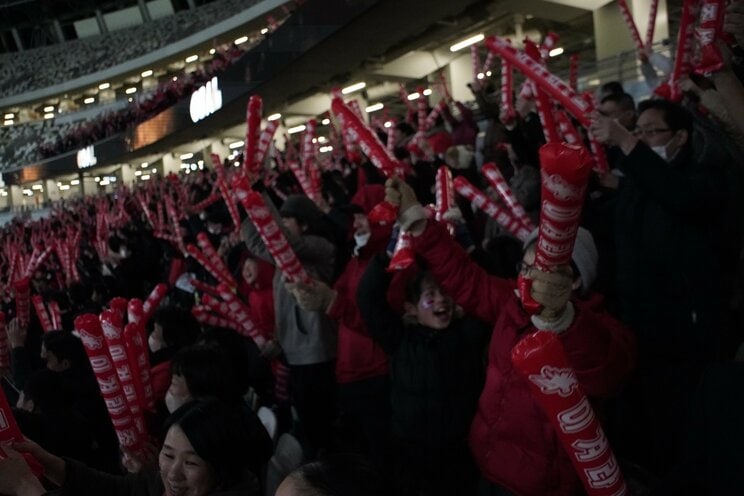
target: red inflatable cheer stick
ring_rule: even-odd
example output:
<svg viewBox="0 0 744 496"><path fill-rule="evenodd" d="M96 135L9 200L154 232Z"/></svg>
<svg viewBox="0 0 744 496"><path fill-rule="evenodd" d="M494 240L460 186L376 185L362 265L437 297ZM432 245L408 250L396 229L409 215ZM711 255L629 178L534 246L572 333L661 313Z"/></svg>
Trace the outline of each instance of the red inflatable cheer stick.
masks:
<svg viewBox="0 0 744 496"><path fill-rule="evenodd" d="M553 105L550 98L546 92L533 81L533 90L535 94L535 101L536 107L543 129L546 142L551 143L558 143L562 141L557 129L553 116ZM525 39L525 52L535 61L539 63L543 63L537 45L528 39Z"/></svg>
<svg viewBox="0 0 744 496"><path fill-rule="evenodd" d="M541 194L542 201L538 239L536 249L535 263L541 270L550 271L558 266L570 263L572 253L579 225L586 187L591 170L592 159L584 148L563 144L547 144L542 146L539 152L540 156L542 183Z"/></svg>
<svg viewBox="0 0 744 496"><path fill-rule="evenodd" d="M274 135L279 125L279 119L274 119L276 120L268 121L266 126L261 132L260 136L255 161L259 169L262 165L272 141Z"/></svg>
<svg viewBox="0 0 744 496"><path fill-rule="evenodd" d="M28 277L24 277L16 281L13 284L15 291L16 316L19 320L19 322L22 327L26 327L29 325L30 317L30 282Z"/></svg>
<svg viewBox="0 0 744 496"><path fill-rule="evenodd" d="M138 451L140 438L132 417L112 359L109 353L98 317L92 314L83 314L75 319L74 325L82 341L98 383L118 439L121 446L133 451Z"/></svg>
<svg viewBox="0 0 744 496"><path fill-rule="evenodd" d="M649 19L646 33L645 46L647 47L651 47L653 43L653 39L654 35L659 0L651 0L649 11Z"/></svg>
<svg viewBox="0 0 744 496"><path fill-rule="evenodd" d="M237 288L237 284L229 270L211 243L207 234L203 232L197 233L197 242L209 263L215 272L217 280L233 288Z"/></svg>
<svg viewBox="0 0 744 496"><path fill-rule="evenodd" d="M39 295L35 295L31 298L35 310L43 331L45 333L52 331L53 329L51 321L45 305L41 296Z"/></svg>
<svg viewBox="0 0 744 496"><path fill-rule="evenodd" d="M124 329L124 340L130 362L130 366L133 373L134 382L138 397L142 399L143 403L141 407L144 410L154 410L154 392L152 387L151 370L148 354L144 327L137 323L129 322Z"/></svg>
<svg viewBox="0 0 744 496"><path fill-rule="evenodd" d="M440 222L446 222L445 215L451 208L456 207L454 196L454 190L452 177L452 173L446 165L441 165L437 171L435 187L435 219ZM451 234L454 232L453 227L448 222L448 228Z"/></svg>
<svg viewBox="0 0 744 496"><path fill-rule="evenodd" d="M502 58L501 65L501 100L502 110L506 116L506 121L509 122L516 117L516 113L513 100L513 66L507 61ZM495 52L489 51L489 56Z"/></svg>
<svg viewBox="0 0 744 496"><path fill-rule="evenodd" d="M618 0L618 5L620 9L624 19L627 25L635 45L639 53L642 53L644 49L644 45L628 5L627 6L626 0Z"/></svg>
<svg viewBox="0 0 744 496"><path fill-rule="evenodd" d="M582 97L578 95L562 80L548 71L544 66L530 57L527 53L519 51L501 37L491 36L486 39L487 47L501 57L509 62L526 76L534 81L537 86L544 90L554 99L564 106L568 112L588 128L590 124L589 114L593 109L589 103Z"/></svg>
<svg viewBox="0 0 744 496"><path fill-rule="evenodd" d="M534 397L552 424L566 452L570 458L589 496L622 496L627 494L627 488L618 463L610 447L604 432L589 401L582 391L573 369L570 365L557 335L551 331L538 331L523 338L512 350L511 359L515 367L528 381Z"/></svg>
<svg viewBox="0 0 744 496"><path fill-rule="evenodd" d="M695 72L699 74L709 74L720 70L724 66L723 57L715 43L722 38L723 32L723 23L726 6L726 0L703 0L700 7L699 24L695 30L700 48L700 60L695 68Z"/></svg>
<svg viewBox="0 0 744 496"><path fill-rule="evenodd" d="M398 240L394 249L393 254L386 270L391 272L404 270L409 267L414 263L415 259L414 253L412 249L411 234L407 231L401 231L399 234Z"/></svg>
<svg viewBox="0 0 744 496"><path fill-rule="evenodd" d="M311 281L284 235L277 225L263 199L259 193L252 191L246 177L237 177L232 186L239 200L243 205L251 221L256 227L267 249L274 259L276 265L290 281L299 281L307 283Z"/></svg>
<svg viewBox="0 0 744 496"><path fill-rule="evenodd" d="M694 34L698 0L684 0L680 23L676 50L673 69L668 81L659 86L654 92L659 96L676 102L681 99L682 93L679 87L679 81L690 73L692 66L692 58L694 50Z"/></svg>
<svg viewBox="0 0 744 496"><path fill-rule="evenodd" d="M497 192L514 216L526 229L530 231L534 230L534 226L523 207L517 199L497 166L493 163L488 163L483 165L482 170L483 173L491 185Z"/></svg>
<svg viewBox="0 0 744 496"><path fill-rule="evenodd" d="M137 324L143 322L144 311L143 308L143 303L139 298L134 298L129 300L127 307L127 319L129 323Z"/></svg>
<svg viewBox="0 0 744 496"><path fill-rule="evenodd" d="M4 392L3 388L0 386L0 443L4 443L23 442L25 439L18 426ZM31 455L27 453L21 453L32 472L38 479L43 475L43 468L39 462ZM0 450L0 459L7 457L1 447Z"/></svg>
<svg viewBox="0 0 744 496"><path fill-rule="evenodd" d="M569 85L574 92L578 92L578 80L579 58L579 54L572 54L569 59Z"/></svg>
<svg viewBox="0 0 744 496"><path fill-rule="evenodd" d="M152 315L158 307L168 291L168 285L161 283L154 287L143 304L142 326L146 325Z"/></svg>
<svg viewBox="0 0 744 496"><path fill-rule="evenodd" d="M258 174L258 167L256 163L256 155L260 134L260 127L263 108L263 103L260 95L252 95L249 99L246 111L246 133L243 163L245 172L253 179L257 178Z"/></svg>

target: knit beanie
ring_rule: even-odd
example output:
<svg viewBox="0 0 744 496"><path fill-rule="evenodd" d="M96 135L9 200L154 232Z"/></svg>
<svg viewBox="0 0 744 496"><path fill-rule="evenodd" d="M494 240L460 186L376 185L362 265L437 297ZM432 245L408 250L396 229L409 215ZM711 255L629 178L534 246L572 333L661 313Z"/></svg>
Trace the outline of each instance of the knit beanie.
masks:
<svg viewBox="0 0 744 496"><path fill-rule="evenodd" d="M591 233L583 227L579 227L575 243L572 254L572 261L578 270L581 283L580 294L585 295L589 290L593 284L597 276L598 252ZM536 242L538 235L538 230L536 227L530 234L523 244L524 251L531 245Z"/></svg>

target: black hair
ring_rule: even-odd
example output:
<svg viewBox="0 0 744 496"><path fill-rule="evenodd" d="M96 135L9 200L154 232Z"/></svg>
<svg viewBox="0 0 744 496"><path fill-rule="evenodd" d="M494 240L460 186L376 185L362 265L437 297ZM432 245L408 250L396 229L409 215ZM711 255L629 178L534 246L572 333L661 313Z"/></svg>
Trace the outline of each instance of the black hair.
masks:
<svg viewBox="0 0 744 496"><path fill-rule="evenodd" d="M607 102L615 103L621 110L626 111L635 111L635 102L632 96L626 93L612 93L602 98L601 103L603 104Z"/></svg>
<svg viewBox="0 0 744 496"><path fill-rule="evenodd" d="M383 496L391 493L391 488L385 478L370 462L360 455L350 454L336 454L320 460L303 465L289 475L296 483L295 487L298 492L298 496Z"/></svg>
<svg viewBox="0 0 744 496"><path fill-rule="evenodd" d="M214 397L228 404L238 404L241 399L241 391L231 366L232 364L228 356L218 348L199 345L194 345L182 349L173 356L171 363L171 374L183 376L192 398Z"/></svg>
<svg viewBox="0 0 744 496"><path fill-rule="evenodd" d="M270 396L273 388L273 376L268 361L261 356L261 352L257 345L250 339L245 337L230 329L214 327L206 330L198 341L200 345L219 349L224 355L226 361L231 369L231 375L237 383L240 396L245 395L251 387L261 396Z"/></svg>
<svg viewBox="0 0 744 496"><path fill-rule="evenodd" d="M166 421L165 432L169 431L171 427L178 426L189 441L197 455L206 462L214 475L218 489L224 490L243 482L250 462L251 438L245 425L241 419L239 410L214 399L206 399L189 402L177 409Z"/></svg>
<svg viewBox="0 0 744 496"><path fill-rule="evenodd" d="M625 93L624 89L621 83L617 81L611 81L602 85L600 89L600 93L604 95L615 94L620 94Z"/></svg>
<svg viewBox="0 0 744 496"><path fill-rule="evenodd" d="M90 369L90 364L84 347L80 339L79 339L70 332L58 330L54 330L44 334L41 339L44 346L47 351L53 353L60 362L66 360L68 361L71 369L79 370L83 369L87 370Z"/></svg>
<svg viewBox="0 0 744 496"><path fill-rule="evenodd" d="M411 124L408 123L404 121L400 122L398 122L395 126L397 130L405 136L411 136L416 133L415 132L415 131Z"/></svg>
<svg viewBox="0 0 744 496"><path fill-rule="evenodd" d="M162 328L162 333L163 341L167 347L177 350L194 343L198 338L201 332L199 324L191 312L177 307L169 306L158 308L153 316L153 322L159 324Z"/></svg>
<svg viewBox="0 0 744 496"><path fill-rule="evenodd" d="M45 368L34 372L26 379L23 389L24 396L26 400L32 400L34 403L34 410L47 412L55 410L68 405L70 396L66 394L63 381L60 374Z"/></svg>
<svg viewBox="0 0 744 496"><path fill-rule="evenodd" d="M693 115L686 109L679 105L663 99L655 99L653 100L646 100L640 103L638 107L638 113L639 115L648 110L656 110L662 114L662 118L670 130L674 131L683 130L687 131L688 135L692 138L693 126Z"/></svg>
<svg viewBox="0 0 744 496"><path fill-rule="evenodd" d="M427 283L439 287L439 284L430 271L426 270L420 271L407 282L405 288L405 292L406 302L416 305L420 299L420 298L423 293L423 286Z"/></svg>

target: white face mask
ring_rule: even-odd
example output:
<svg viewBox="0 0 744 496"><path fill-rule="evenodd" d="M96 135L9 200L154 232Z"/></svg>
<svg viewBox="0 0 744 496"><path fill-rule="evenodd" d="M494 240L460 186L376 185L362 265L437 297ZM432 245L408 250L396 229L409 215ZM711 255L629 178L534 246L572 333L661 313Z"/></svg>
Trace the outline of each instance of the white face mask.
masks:
<svg viewBox="0 0 744 496"><path fill-rule="evenodd" d="M667 152L667 148L669 144L675 138L671 138L665 145L651 146L650 148L658 155L664 160L667 161L671 160L674 157L669 157Z"/></svg>
<svg viewBox="0 0 744 496"><path fill-rule="evenodd" d="M664 160L666 161L667 160L667 156L666 145L662 145L658 146L652 146L651 149Z"/></svg>
<svg viewBox="0 0 744 496"><path fill-rule="evenodd" d="M148 345L151 352L154 353L158 351L163 348L163 345L160 340L159 340L154 336L153 332L148 338Z"/></svg>
<svg viewBox="0 0 744 496"><path fill-rule="evenodd" d="M355 233L354 235L355 245L357 249L363 247L367 245L371 236L371 232L366 232L368 233Z"/></svg>
<svg viewBox="0 0 744 496"><path fill-rule="evenodd" d="M169 390L166 394L165 399L165 403L169 413L172 413L185 404L188 400L187 398L175 396Z"/></svg>

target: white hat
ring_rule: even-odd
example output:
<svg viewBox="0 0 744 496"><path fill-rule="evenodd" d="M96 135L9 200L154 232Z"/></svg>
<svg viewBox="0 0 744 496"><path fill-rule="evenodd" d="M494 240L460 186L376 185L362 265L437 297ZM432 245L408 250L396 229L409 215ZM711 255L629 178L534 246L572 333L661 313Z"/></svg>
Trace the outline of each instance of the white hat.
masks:
<svg viewBox="0 0 744 496"><path fill-rule="evenodd" d="M586 294L591 287L595 280L597 275L597 268L599 255L592 235L586 228L579 227L577 234L575 243L572 254L572 260L578 270L581 281L581 286L580 290L581 294ZM530 234L523 243L524 250L536 241L538 236L538 229L536 228Z"/></svg>

